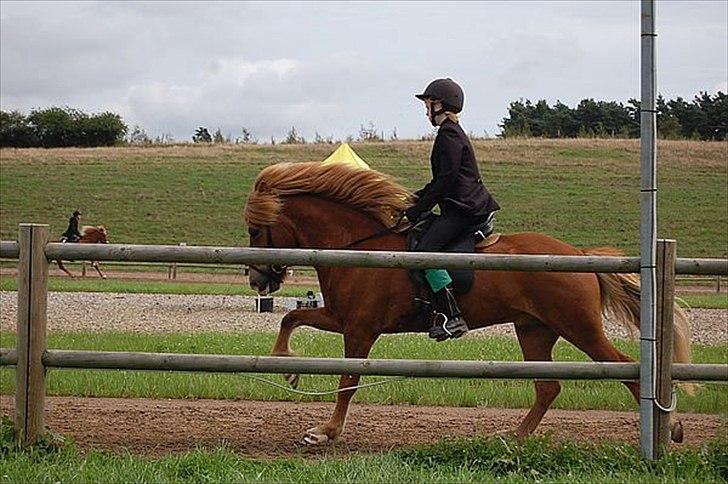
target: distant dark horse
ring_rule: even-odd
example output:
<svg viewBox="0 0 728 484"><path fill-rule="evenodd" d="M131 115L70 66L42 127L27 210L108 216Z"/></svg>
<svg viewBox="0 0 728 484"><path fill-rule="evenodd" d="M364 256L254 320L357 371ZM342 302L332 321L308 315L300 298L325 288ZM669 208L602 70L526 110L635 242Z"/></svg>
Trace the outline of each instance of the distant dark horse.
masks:
<svg viewBox="0 0 728 484"><path fill-rule="evenodd" d="M101 243L105 244L108 243L107 232L106 228L103 226L83 226L81 231L82 237L75 243ZM56 260L56 261L60 270L61 270L71 277L74 277L72 273L67 270L60 259ZM92 266L97 271L101 278L107 278L101 271L97 261L91 261Z"/></svg>
<svg viewBox="0 0 728 484"><path fill-rule="evenodd" d="M457 300L471 329L512 322L526 361L551 361L554 344L562 336L596 361L627 362L633 360L616 349L604 333L602 314L606 313L639 331L640 303L639 279L636 275L552 272L477 271L472 289ZM372 234L385 233L385 227L393 225L396 214L408 205L411 193L381 173L338 165L323 166L319 163L275 164L260 172L244 211L253 247L343 248ZM296 327L304 325L343 334L346 358L366 358L373 344L382 333L427 332L427 324L416 317L413 301L415 293L405 269L342 267L316 267L325 303L324 308L293 310L285 315L272 354L282 356L294 355L289 346L289 338ZM502 235L498 242L479 252L504 254L619 255L614 248L579 249L538 232ZM304 436L305 443L318 444L335 439L343 430L348 407L355 389L338 393L334 414L328 422L308 430ZM523 437L532 433L561 389L560 382L537 380L535 404L516 429L516 435ZM250 284L261 293L275 292L284 280L286 267L275 265L251 267ZM688 322L683 312L675 307L675 361L690 362L690 346ZM405 236L389 233L349 247L350 249L405 251ZM339 388L358 385L359 375L341 375ZM639 383L624 382L634 397L639 403ZM287 375L289 383L296 386L299 375ZM681 426L675 425L673 437L680 440Z"/></svg>

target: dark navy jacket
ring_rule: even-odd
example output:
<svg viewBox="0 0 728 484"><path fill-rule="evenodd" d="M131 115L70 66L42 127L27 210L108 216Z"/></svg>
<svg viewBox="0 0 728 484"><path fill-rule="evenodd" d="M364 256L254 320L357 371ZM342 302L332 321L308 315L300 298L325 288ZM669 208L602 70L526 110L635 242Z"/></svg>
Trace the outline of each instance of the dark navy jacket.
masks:
<svg viewBox="0 0 728 484"><path fill-rule="evenodd" d="M69 224L67 229L61 236L71 239L72 238L80 238L81 236L78 226L78 219L75 217L71 217L69 220Z"/></svg>
<svg viewBox="0 0 728 484"><path fill-rule="evenodd" d="M437 203L443 212L455 209L475 219L485 216L501 208L482 183L473 148L469 139L459 124L446 119L440 127L434 142L430 161L433 178L424 188L415 193L418 198L413 206L405 211L410 221L415 221L422 212L430 211Z"/></svg>

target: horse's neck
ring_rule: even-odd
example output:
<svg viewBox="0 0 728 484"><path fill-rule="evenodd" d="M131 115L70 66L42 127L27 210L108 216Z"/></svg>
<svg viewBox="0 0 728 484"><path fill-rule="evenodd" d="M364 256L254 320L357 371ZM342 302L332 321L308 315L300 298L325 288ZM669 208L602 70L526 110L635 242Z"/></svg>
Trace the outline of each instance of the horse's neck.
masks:
<svg viewBox="0 0 728 484"><path fill-rule="evenodd" d="M306 195L289 198L286 203L285 212L295 227L297 238L301 248L319 248L342 249L359 240L376 234L386 229L382 224L371 217L345 205L318 197Z"/></svg>

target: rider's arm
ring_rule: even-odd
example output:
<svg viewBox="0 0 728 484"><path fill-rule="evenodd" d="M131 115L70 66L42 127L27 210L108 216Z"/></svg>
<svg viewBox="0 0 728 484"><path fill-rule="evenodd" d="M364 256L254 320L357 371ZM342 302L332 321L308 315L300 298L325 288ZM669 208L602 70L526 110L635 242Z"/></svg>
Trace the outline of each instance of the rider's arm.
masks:
<svg viewBox="0 0 728 484"><path fill-rule="evenodd" d="M436 177L421 190L415 193L419 197L414 205L406 210L407 218L412 221L416 220L421 213L431 210L434 206L445 198L447 194L451 192L457 181L457 177L461 166L463 153L463 145L456 132L448 130L440 129L434 148L435 163L437 167Z"/></svg>
<svg viewBox="0 0 728 484"><path fill-rule="evenodd" d="M80 231L79 233L78 223L77 219L73 218L72 218L70 222L71 227L72 231L75 236L80 238L81 236Z"/></svg>

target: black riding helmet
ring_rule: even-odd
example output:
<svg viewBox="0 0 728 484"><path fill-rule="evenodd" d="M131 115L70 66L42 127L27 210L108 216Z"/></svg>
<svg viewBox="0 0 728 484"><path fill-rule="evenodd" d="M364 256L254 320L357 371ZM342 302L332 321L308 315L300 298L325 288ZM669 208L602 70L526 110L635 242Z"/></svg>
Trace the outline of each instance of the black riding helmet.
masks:
<svg viewBox="0 0 728 484"><path fill-rule="evenodd" d="M421 100L429 99L442 101L444 111L448 111L458 113L462 111L464 100L464 94L461 88L456 82L449 78L440 78L432 81L426 88L422 94L417 94L414 96Z"/></svg>

